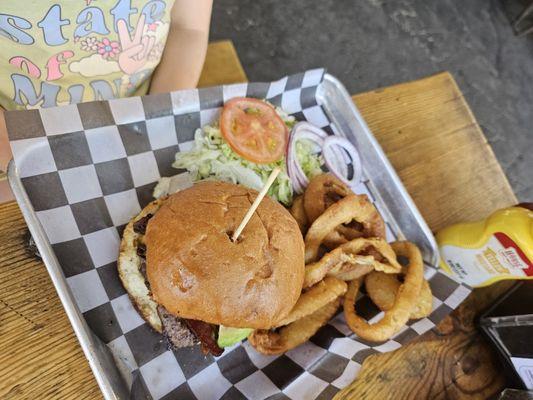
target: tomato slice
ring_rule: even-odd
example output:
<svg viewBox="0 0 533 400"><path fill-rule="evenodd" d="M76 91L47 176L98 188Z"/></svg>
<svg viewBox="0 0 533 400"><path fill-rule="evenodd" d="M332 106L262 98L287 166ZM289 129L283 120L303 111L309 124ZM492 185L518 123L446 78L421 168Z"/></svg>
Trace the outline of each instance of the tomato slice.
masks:
<svg viewBox="0 0 533 400"><path fill-rule="evenodd" d="M220 127L222 134L232 149L243 158L256 163L271 163L280 160L285 154L288 138L288 129L273 107L265 102L254 98L239 97L231 99L225 104L220 117Z"/></svg>

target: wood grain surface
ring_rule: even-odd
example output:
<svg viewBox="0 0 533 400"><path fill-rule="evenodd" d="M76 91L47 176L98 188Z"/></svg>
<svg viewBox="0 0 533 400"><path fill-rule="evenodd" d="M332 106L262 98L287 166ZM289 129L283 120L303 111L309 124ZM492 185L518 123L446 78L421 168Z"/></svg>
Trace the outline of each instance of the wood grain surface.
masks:
<svg viewBox="0 0 533 400"><path fill-rule="evenodd" d="M453 80L449 74L440 74L429 78L355 96L355 101L432 229L436 229L457 221L481 218L494 209L514 203L515 199L507 181ZM0 204L0 354L0 399L100 399L101 395L60 303L43 264L26 249L27 231L16 203ZM435 398L485 398L497 392L504 384L495 367L492 350L488 348L474 328L473 318L495 298L509 287L507 283L476 291L455 313L440 324L438 328L395 352L368 357L364 363L357 380L338 395L338 399ZM202 86L245 81L246 77L231 42L210 44L206 65L201 82Z"/></svg>
<svg viewBox="0 0 533 400"><path fill-rule="evenodd" d="M453 223L480 219L493 211L516 203L516 198L502 170L455 81L449 73L444 72L431 77L353 96L355 102L373 133L381 145L431 229L436 231Z"/></svg>
<svg viewBox="0 0 533 400"><path fill-rule="evenodd" d="M27 228L16 203L11 202L0 206L0 284L0 399L48 399L101 398L101 394L56 293L44 265L26 250L27 237Z"/></svg>
<svg viewBox="0 0 533 400"><path fill-rule="evenodd" d="M224 84L239 83L247 80L246 75L233 45L231 41L221 41L209 44L208 52L200 78L198 85L200 87L206 87Z"/></svg>

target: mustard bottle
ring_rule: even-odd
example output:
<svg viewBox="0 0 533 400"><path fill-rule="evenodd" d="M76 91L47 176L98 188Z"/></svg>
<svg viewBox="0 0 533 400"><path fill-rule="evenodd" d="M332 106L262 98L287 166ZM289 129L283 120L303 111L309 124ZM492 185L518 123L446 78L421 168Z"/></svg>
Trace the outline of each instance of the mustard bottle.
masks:
<svg viewBox="0 0 533 400"><path fill-rule="evenodd" d="M436 236L441 258L440 263L441 268L461 281L473 287L480 287L489 285L497 281L507 279L533 279L533 203L525 203L496 211L486 219L477 222L456 224L439 231Z"/></svg>

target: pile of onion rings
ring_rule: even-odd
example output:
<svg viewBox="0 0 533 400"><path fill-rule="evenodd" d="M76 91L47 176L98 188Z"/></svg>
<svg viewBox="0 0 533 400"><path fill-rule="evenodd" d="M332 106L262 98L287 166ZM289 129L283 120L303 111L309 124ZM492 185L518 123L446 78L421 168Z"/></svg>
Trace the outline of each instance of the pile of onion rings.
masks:
<svg viewBox="0 0 533 400"><path fill-rule="evenodd" d="M347 324L356 335L365 340L379 342L389 339L401 330L408 320L426 317L432 312L432 295L430 287L423 275L423 263L421 253L415 245L407 241L388 243L385 238L385 224L377 210L365 195L354 194L345 184L331 174L323 174L312 179L303 195L296 197L290 209L305 239L306 270L301 296L289 315L279 321L273 330L255 330L248 338L254 348L263 354L280 354L302 344L317 332L335 313L342 302ZM355 303L360 287L364 283L370 298L383 313L383 318L372 325L357 314ZM408 259L408 265L403 266L397 261L399 256Z"/></svg>

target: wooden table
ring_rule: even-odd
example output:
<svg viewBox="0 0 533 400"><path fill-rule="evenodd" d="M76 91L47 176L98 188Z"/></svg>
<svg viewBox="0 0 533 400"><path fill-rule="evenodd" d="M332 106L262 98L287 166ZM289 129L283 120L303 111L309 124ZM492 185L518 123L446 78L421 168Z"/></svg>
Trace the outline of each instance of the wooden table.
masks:
<svg viewBox="0 0 533 400"><path fill-rule="evenodd" d="M503 173L454 80L447 72L431 77L354 96L354 100L431 228L435 230L456 222L481 218L495 209L515 204L516 199ZM0 399L34 399L57 398L64 399L101 398L100 392L48 276L44 265L25 249L27 235L24 221L16 204L8 203L0 207ZM493 353L473 326L473 317L511 284L505 283L482 290L476 290L453 315L445 319L438 327L407 346L390 353L371 356L364 363L357 380L337 395L337 399L436 398L487 398L502 389L504 382L495 363ZM230 41L210 44L205 68L201 80L202 86L246 81L246 76Z"/></svg>

